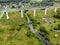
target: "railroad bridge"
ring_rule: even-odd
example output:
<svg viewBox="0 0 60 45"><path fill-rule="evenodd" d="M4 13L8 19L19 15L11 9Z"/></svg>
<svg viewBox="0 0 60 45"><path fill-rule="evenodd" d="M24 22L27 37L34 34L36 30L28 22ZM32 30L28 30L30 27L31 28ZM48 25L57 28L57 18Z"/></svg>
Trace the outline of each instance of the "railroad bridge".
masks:
<svg viewBox="0 0 60 45"><path fill-rule="evenodd" d="M24 14L22 13L26 10L33 10L34 12L33 13L35 17L36 15L36 10L39 9L44 9L45 10L44 14L47 15L47 12L49 8L54 8L55 10L53 11L57 12L57 9L60 8L60 6L59 5L55 5L51 6L47 5L49 6L40 6L30 7L26 7L22 6L21 8L8 8L7 6L3 9L4 8L1 9L0 7L0 12L3 12L0 16L0 20L3 16L3 15L5 11L7 18L8 19L9 19L8 12L11 11L21 11L21 17L25 17L23 16ZM43 2L46 3L47 3L47 2ZM52 2L50 2L50 3L51 3ZM53 1L53 3L54 3L54 2ZM58 3L59 3L59 2L58 1ZM49 2L48 2L48 3L49 3Z"/></svg>

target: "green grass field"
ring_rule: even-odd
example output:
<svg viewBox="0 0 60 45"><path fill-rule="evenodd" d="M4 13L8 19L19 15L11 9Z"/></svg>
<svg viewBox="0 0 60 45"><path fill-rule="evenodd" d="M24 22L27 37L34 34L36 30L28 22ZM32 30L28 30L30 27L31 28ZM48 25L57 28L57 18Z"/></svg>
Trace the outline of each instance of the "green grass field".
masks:
<svg viewBox="0 0 60 45"><path fill-rule="evenodd" d="M36 34L33 34L30 30L28 26L27 20L24 18L26 17L22 18L20 12L15 12L17 11L13 12L9 12L9 17L11 18L7 20L6 17L5 13L3 17L2 18L1 20L0 18L0 45L44 45L42 41L40 40L39 39L39 38L34 35ZM44 10L37 10L36 15L34 18L33 11L34 10L27 11L27 13L32 21L33 23L33 25L35 29L36 30L40 31L41 26L43 26L47 29L45 30L50 34L46 36L44 37L48 37L51 43L51 45L60 45L60 32L56 32L53 28L56 26L58 25L56 24L60 24L60 19L55 18L52 16L57 15L58 15L59 12L60 14L60 10L59 8L55 14L54 9L49 9L46 16L44 13ZM45 18L51 18L52 26L50 26L50 22L48 21L49 22L45 22L41 19L44 17ZM55 37L55 35L56 34L59 36ZM40 32L43 33L44 35L44 32ZM0 14L1 16L1 12ZM54 23L54 21L55 21L55 22Z"/></svg>
<svg viewBox="0 0 60 45"><path fill-rule="evenodd" d="M0 45L43 45L43 41L42 43L41 40L37 39L39 38L34 35L36 34L33 34L30 30L28 26L27 20L24 18L22 18L20 12L9 12L9 17L11 18L7 20L6 17L5 13L3 17L2 18L1 20L0 18ZM1 14L1 13L0 12L0 14Z"/></svg>
<svg viewBox="0 0 60 45"><path fill-rule="evenodd" d="M33 23L35 30L36 30L40 31L40 27L43 26L44 26L49 34L48 36L50 40L51 44L52 45L60 45L60 32L55 31L53 28L54 27L58 25L56 24L60 24L60 19L55 18L52 16L60 14L60 9L57 10L57 12L54 12L54 9L48 9L47 15L44 14L44 10L37 10L36 15L36 17L34 17L33 12L33 10L28 11L27 13L29 14L30 18L33 22ZM48 21L49 22L45 22L41 19L44 17L45 18L51 18L51 22L52 26L50 26L50 22ZM59 36L55 37L55 35L56 34ZM54 23L54 21L55 21L55 22ZM46 37L47 37L47 36L46 35Z"/></svg>

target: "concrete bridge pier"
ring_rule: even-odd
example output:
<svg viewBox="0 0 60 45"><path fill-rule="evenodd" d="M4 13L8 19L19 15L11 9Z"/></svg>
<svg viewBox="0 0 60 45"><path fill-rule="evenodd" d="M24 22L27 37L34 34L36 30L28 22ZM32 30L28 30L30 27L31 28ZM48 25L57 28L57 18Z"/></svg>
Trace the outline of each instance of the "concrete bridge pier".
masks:
<svg viewBox="0 0 60 45"><path fill-rule="evenodd" d="M0 17L0 19L3 17L4 13L4 10Z"/></svg>
<svg viewBox="0 0 60 45"><path fill-rule="evenodd" d="M36 16L36 9L34 9L34 16Z"/></svg>
<svg viewBox="0 0 60 45"><path fill-rule="evenodd" d="M21 10L21 17L23 17L23 10Z"/></svg>
<svg viewBox="0 0 60 45"><path fill-rule="evenodd" d="M5 11L7 18L8 20L9 18L7 10L6 12L7 7L4 7L5 10L3 12L0 17L0 20L3 16Z"/></svg>
<svg viewBox="0 0 60 45"><path fill-rule="evenodd" d="M6 16L8 20L9 19L8 12L6 12Z"/></svg>
<svg viewBox="0 0 60 45"><path fill-rule="evenodd" d="M45 11L45 16L47 14L48 8L46 8Z"/></svg>
<svg viewBox="0 0 60 45"><path fill-rule="evenodd" d="M56 7L54 11L57 12L57 8Z"/></svg>

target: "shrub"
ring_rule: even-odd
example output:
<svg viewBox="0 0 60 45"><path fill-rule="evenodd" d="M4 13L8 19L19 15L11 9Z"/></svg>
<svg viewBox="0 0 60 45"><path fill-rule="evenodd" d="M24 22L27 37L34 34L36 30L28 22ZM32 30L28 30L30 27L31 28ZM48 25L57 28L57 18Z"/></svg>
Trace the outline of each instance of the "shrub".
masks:
<svg viewBox="0 0 60 45"><path fill-rule="evenodd" d="M15 26L12 26L8 29L11 31L15 31Z"/></svg>
<svg viewBox="0 0 60 45"><path fill-rule="evenodd" d="M52 17L59 19L60 19L60 15L55 15Z"/></svg>
<svg viewBox="0 0 60 45"><path fill-rule="evenodd" d="M54 28L54 30L60 30L60 24L57 24Z"/></svg>
<svg viewBox="0 0 60 45"><path fill-rule="evenodd" d="M48 35L50 34L47 32L45 27L43 26L40 27L41 37L42 35L45 39L49 41L50 39Z"/></svg>
<svg viewBox="0 0 60 45"><path fill-rule="evenodd" d="M60 45L60 44L56 44L56 45Z"/></svg>
<svg viewBox="0 0 60 45"><path fill-rule="evenodd" d="M5 31L2 29L0 29L0 33L3 33Z"/></svg>
<svg viewBox="0 0 60 45"><path fill-rule="evenodd" d="M47 32L45 27L43 26L40 27L40 32L45 33L43 34L48 34L48 32Z"/></svg>
<svg viewBox="0 0 60 45"><path fill-rule="evenodd" d="M36 36L30 31L28 31L26 35L28 35L26 36L30 38Z"/></svg>

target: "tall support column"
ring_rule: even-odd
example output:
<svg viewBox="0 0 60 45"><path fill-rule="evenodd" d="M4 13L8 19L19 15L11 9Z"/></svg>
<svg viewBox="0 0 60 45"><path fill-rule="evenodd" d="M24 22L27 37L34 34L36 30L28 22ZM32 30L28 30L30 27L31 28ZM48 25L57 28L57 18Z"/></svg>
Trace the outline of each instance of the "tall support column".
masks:
<svg viewBox="0 0 60 45"><path fill-rule="evenodd" d="M46 8L45 11L45 16L47 14L48 8Z"/></svg>
<svg viewBox="0 0 60 45"><path fill-rule="evenodd" d="M23 17L23 10L21 10L21 17Z"/></svg>
<svg viewBox="0 0 60 45"><path fill-rule="evenodd" d="M0 19L3 17L4 13L4 10L0 17Z"/></svg>
<svg viewBox="0 0 60 45"><path fill-rule="evenodd" d="M7 7L5 7L5 9L2 14L1 13L0 20L3 16L5 11L7 18L8 20L9 18L7 10L6 12Z"/></svg>
<svg viewBox="0 0 60 45"><path fill-rule="evenodd" d="M7 19L9 19L8 12L6 12Z"/></svg>
<svg viewBox="0 0 60 45"><path fill-rule="evenodd" d="M54 11L55 11L56 13L57 9L56 7Z"/></svg>
<svg viewBox="0 0 60 45"><path fill-rule="evenodd" d="M36 16L36 9L34 9L34 16Z"/></svg>

